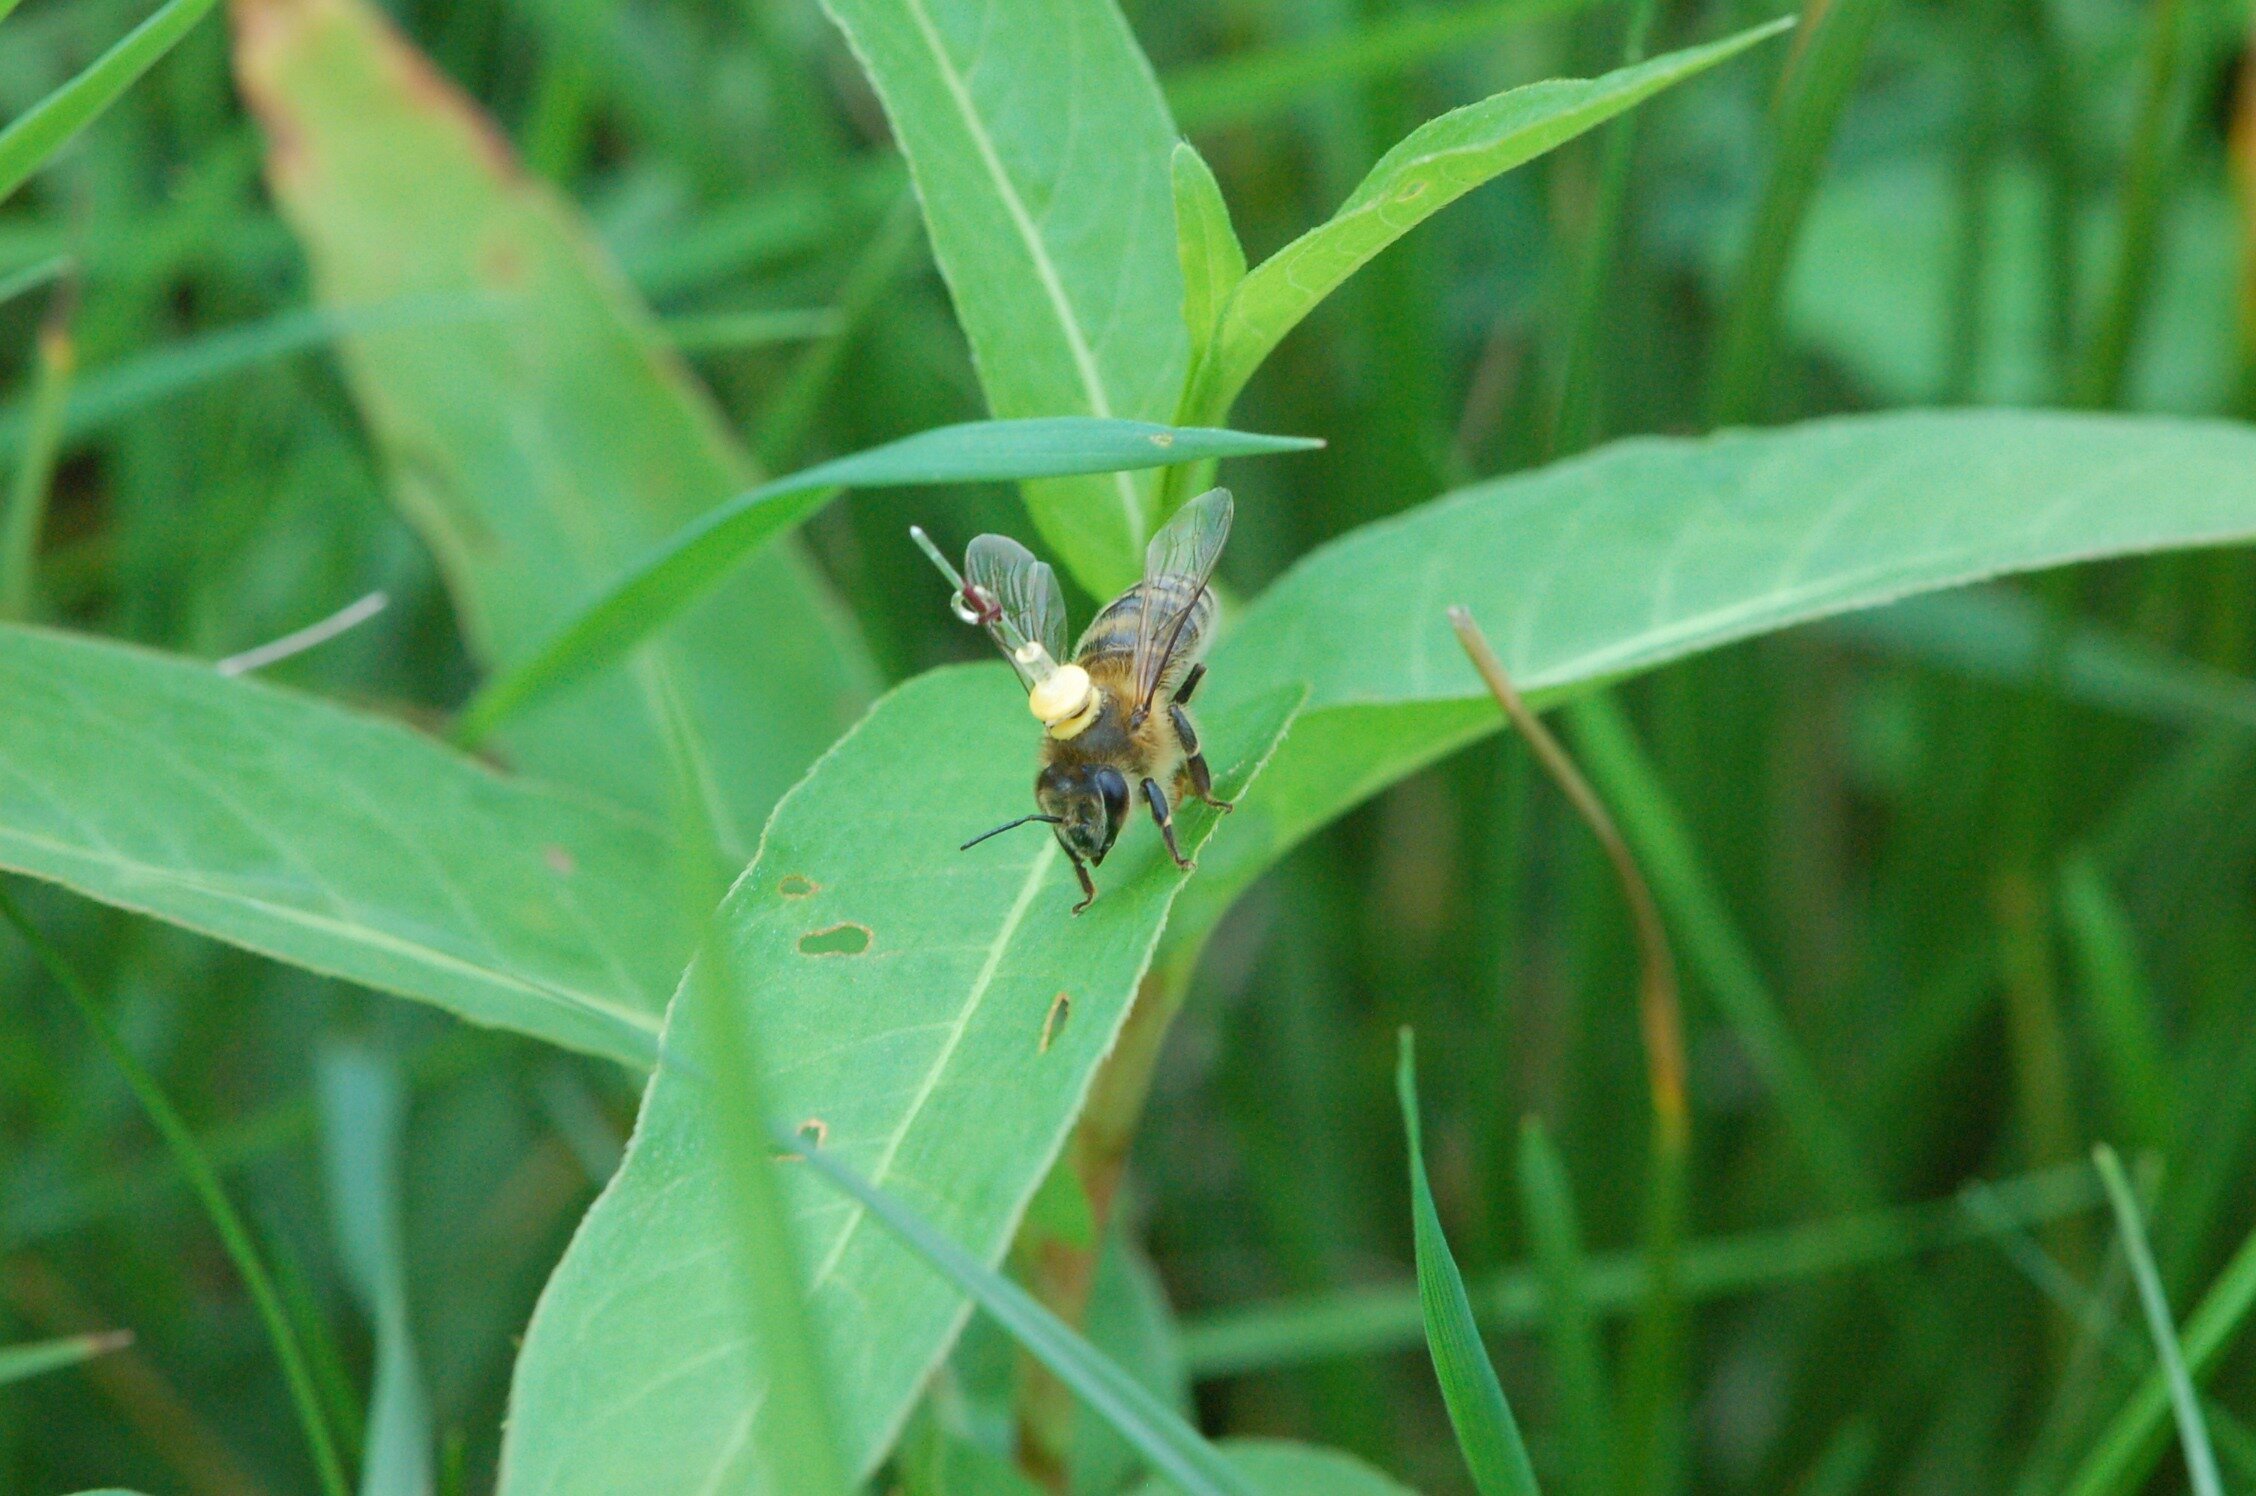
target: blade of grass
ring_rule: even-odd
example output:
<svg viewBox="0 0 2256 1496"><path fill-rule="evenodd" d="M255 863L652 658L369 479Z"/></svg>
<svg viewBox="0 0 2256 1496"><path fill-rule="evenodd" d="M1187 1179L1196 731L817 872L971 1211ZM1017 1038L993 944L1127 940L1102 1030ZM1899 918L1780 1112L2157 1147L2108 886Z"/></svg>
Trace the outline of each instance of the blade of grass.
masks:
<svg viewBox="0 0 2256 1496"><path fill-rule="evenodd" d="M61 440L61 427L74 371L75 353L69 322L74 298L68 285L58 294L37 338L27 437L9 491L5 516L0 518L0 619L22 621L31 618L37 606L37 550L46 517Z"/></svg>
<svg viewBox="0 0 2256 1496"><path fill-rule="evenodd" d="M2153 998L2142 973L2133 926L2094 857L2084 851L2063 861L2059 893L2063 924L2082 979L2080 984L2093 1025L2096 1053L2122 1122L2141 1147L2161 1148L2170 1134L2173 1097L2165 1041L2157 1023Z"/></svg>
<svg viewBox="0 0 2256 1496"><path fill-rule="evenodd" d="M519 665L491 680L468 705L455 733L459 741L475 744L524 707L587 677L622 657L703 594L750 554L817 510L840 488L904 486L1132 471L1207 457L1301 450L1321 444L1315 440L1087 417L1058 417L986 421L941 427L771 481L714 509L658 547Z"/></svg>
<svg viewBox="0 0 2256 1496"><path fill-rule="evenodd" d="M757 1092L754 1038L731 995L738 987L727 975L727 942L715 927L680 994L687 1048L682 1071L700 1080L709 1107L712 1144L730 1161L726 1204L732 1219L727 1237L744 1291L736 1307L747 1321L745 1328L774 1368L766 1395L777 1403L776 1439L760 1442L758 1455L767 1468L759 1489L843 1496L855 1489L845 1460L832 1396L807 1298L800 1249L787 1216Z"/></svg>
<svg viewBox="0 0 2256 1496"><path fill-rule="evenodd" d="M1822 626L1829 634L1894 657L1917 661L1977 680L2059 692L2078 703L2174 726L2256 729L2256 685L2232 673L2156 649L2124 633L2052 617L2049 609L2017 588L1977 587L1942 592L1835 619Z"/></svg>
<svg viewBox="0 0 2256 1496"><path fill-rule="evenodd" d="M1275 46L1170 70L1161 80L1172 113L1181 130L1198 131L1251 123L1281 112L1326 86L1359 83L1412 69L1428 61L1458 55L1461 50L1508 30L1589 8L1593 0L1507 0L1503 3L1460 8L1426 7L1388 16L1339 35Z"/></svg>
<svg viewBox="0 0 2256 1496"><path fill-rule="evenodd" d="M69 276L74 262L69 255L54 255L0 276L0 305Z"/></svg>
<svg viewBox="0 0 2256 1496"><path fill-rule="evenodd" d="M1481 1496L1535 1496L1538 1488L1520 1433L1481 1338L1462 1277L1450 1251L1425 1173L1415 1075L1414 1035L1406 1026L1398 1032L1397 1092L1405 1128L1412 1203L1419 1302L1429 1351L1460 1450Z"/></svg>
<svg viewBox="0 0 2256 1496"><path fill-rule="evenodd" d="M2180 134L2179 79L2186 49L2184 14L2182 0L2157 0L2146 8L2146 32L2142 51L2137 112L2121 190L2120 235L2097 325L2079 373L2074 403L2092 408L2110 408L2121 402L2130 357L2150 298L2168 177Z"/></svg>
<svg viewBox="0 0 2256 1496"><path fill-rule="evenodd" d="M1953 1197L1691 1243L1684 1249L1679 1286L1687 1300L1706 1300L1761 1290L1940 1250L1994 1234L1988 1221L1975 1218ZM1396 1283L1223 1312L1183 1326L1181 1349L1194 1377L1216 1377L1334 1357L1380 1353L1416 1345L1423 1331L1415 1287ZM2002 1219L2025 1226L2087 1211L2103 1201L2090 1169L2079 1165L2022 1175L1992 1188L1990 1195ZM1544 1311L1540 1272L1525 1266L1506 1270L1471 1289L1481 1323L1498 1330L1540 1327ZM1647 1268L1636 1251L1599 1254L1587 1263L1584 1283L1587 1303L1594 1314L1621 1315L1644 1303L1649 1287Z"/></svg>
<svg viewBox="0 0 2256 1496"><path fill-rule="evenodd" d="M0 201L7 198L81 129L95 119L174 46L213 8L217 0L171 0L74 78L0 130Z"/></svg>
<svg viewBox="0 0 2256 1496"><path fill-rule="evenodd" d="M424 325L441 325L496 315L493 298L415 297L343 309L300 308L177 341L92 371L79 381L62 417L63 437L78 438L220 380L301 353L320 349L353 334ZM21 450L33 431L35 412L26 406L0 411L0 455Z"/></svg>
<svg viewBox="0 0 2256 1496"><path fill-rule="evenodd" d="M723 823L694 764L697 738L671 673L661 673L661 725L673 771L666 801L678 854L671 874L684 915L703 926L704 936L671 1006L660 1046L706 1106L700 1135L724 1163L717 1203L727 1220L718 1244L734 1261L726 1310L749 1343L759 1346L770 1372L761 1397L773 1406L775 1435L752 1439L750 1489L844 1496L856 1489L845 1453L835 1391L806 1291L805 1254L789 1213L765 1121L758 1037L749 1006L736 999L746 988L718 911L726 891L710 871L721 866ZM732 1466L726 1460L712 1473L715 1486L726 1480Z"/></svg>
<svg viewBox="0 0 2256 1496"><path fill-rule="evenodd" d="M77 972L26 916L4 885L0 887L0 918L15 928L35 958L80 1013L188 1179L252 1297L281 1367L326 1496L346 1496L348 1488L330 1429L324 1420L306 1357L291 1328L273 1280L244 1225L190 1131L151 1076L128 1049Z"/></svg>
<svg viewBox="0 0 2256 1496"><path fill-rule="evenodd" d="M1570 1458L1568 1491L1598 1492L1606 1482L1612 1411L1597 1328L1585 1291L1584 1251L1569 1175L1539 1117L1525 1117L1520 1130L1519 1181L1523 1213L1542 1287L1549 1345L1556 1385L1555 1410L1564 1427L1564 1445Z"/></svg>
<svg viewBox="0 0 2256 1496"><path fill-rule="evenodd" d="M434 1443L428 1399L416 1354L411 1323L399 1197L399 1153L407 1094L399 1068L389 1057L355 1044L336 1042L319 1054L316 1075L322 1115L322 1147L334 1237L346 1280L374 1328L374 1367L361 1444L360 1492L365 1496L407 1496L431 1489Z"/></svg>
<svg viewBox="0 0 2256 1496"><path fill-rule="evenodd" d="M1578 752L1623 824L1640 866L1651 875L1656 899L1669 912L1695 973L1722 1011L1755 1068L1780 1105L1811 1176L1837 1209L1869 1208L1880 1195L1853 1141L1847 1124L1827 1096L1814 1067L1795 1038L1778 1001L1678 809L1626 717L1611 697L1601 694L1574 701L1565 709Z"/></svg>
<svg viewBox="0 0 2256 1496"><path fill-rule="evenodd" d="M0 1387L79 1363L121 1349L132 1342L131 1332L117 1331L70 1336L51 1340L0 1347Z"/></svg>
<svg viewBox="0 0 2256 1496"><path fill-rule="evenodd" d="M2137 1488L2159 1457L2164 1443L2164 1423L2172 1403L2167 1376L2159 1367L2146 1378L2107 1427L2066 1489L2068 1496L2121 1496ZM2179 1341L2188 1378L2198 1380L2229 1348L2256 1306L2256 1232L2252 1232L2241 1244L2186 1323Z"/></svg>
<svg viewBox="0 0 2256 1496"><path fill-rule="evenodd" d="M794 1150L829 1183L854 1200L905 1245L993 1316L1025 1350L1058 1376L1159 1471L1192 1496L1254 1496L1244 1478L1158 1397L1100 1352L1016 1284L985 1266L907 1207L803 1140L784 1136L781 1146Z"/></svg>
<svg viewBox="0 0 2256 1496"><path fill-rule="evenodd" d="M817 340L838 332L842 319L836 309L817 307L737 310L672 316L663 320L662 326L673 347L686 354L717 354L785 343Z"/></svg>
<svg viewBox="0 0 2256 1496"><path fill-rule="evenodd" d="M1639 1008L1652 1116L1643 1230L1650 1290L1634 1336L1616 1468L1624 1490L1650 1490L1660 1485L1684 1371L1683 1309L1677 1283L1689 1184L1690 1145L1682 1016L1673 955L1657 904L1635 856L1606 807L1562 747L1527 706L1467 609L1453 605L1447 614L1460 643L1485 685L1606 853L1630 914L1638 949Z"/></svg>
<svg viewBox="0 0 2256 1496"><path fill-rule="evenodd" d="M1709 381L1709 421L1718 427L1759 420L1768 388L1781 290L1811 197L1872 36L1893 0L1805 0L1803 44L1789 63L1770 131L1771 159L1718 339Z"/></svg>
<svg viewBox="0 0 2256 1496"><path fill-rule="evenodd" d="M822 339L802 352L759 414L752 443L763 467L770 472L793 462L843 367L854 342L882 305L923 241L913 195L902 192L881 226L851 267L836 293L836 327Z"/></svg>
<svg viewBox="0 0 2256 1496"><path fill-rule="evenodd" d="M1604 132L1596 198L1584 234L1585 246L1575 286L1552 438L1553 456L1573 455L1597 441L1602 418L1598 364L1605 316L1611 304L1639 117L1633 112L1609 124ZM1620 65L1632 65L1644 59L1658 0L1632 0Z"/></svg>
<svg viewBox="0 0 2256 1496"><path fill-rule="evenodd" d="M2196 1392L2140 1216L2137 1201L2114 1150L2102 1143L2094 1149L2093 1160L2108 1195L2170 1397L2194 1496L2223 1496L2222 1484Z"/></svg>

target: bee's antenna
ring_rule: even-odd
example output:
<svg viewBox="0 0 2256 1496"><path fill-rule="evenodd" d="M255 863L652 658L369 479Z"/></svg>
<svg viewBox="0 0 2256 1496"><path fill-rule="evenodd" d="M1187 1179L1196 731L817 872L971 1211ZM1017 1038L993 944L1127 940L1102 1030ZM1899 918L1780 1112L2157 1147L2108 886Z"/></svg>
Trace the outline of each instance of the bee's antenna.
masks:
<svg viewBox="0 0 2256 1496"><path fill-rule="evenodd" d="M958 850L968 850L982 842L1004 832L1028 823L1037 822L1053 825L1063 824L1063 818L1053 815L1036 813L1028 815L1006 823L976 837L962 845Z"/></svg>

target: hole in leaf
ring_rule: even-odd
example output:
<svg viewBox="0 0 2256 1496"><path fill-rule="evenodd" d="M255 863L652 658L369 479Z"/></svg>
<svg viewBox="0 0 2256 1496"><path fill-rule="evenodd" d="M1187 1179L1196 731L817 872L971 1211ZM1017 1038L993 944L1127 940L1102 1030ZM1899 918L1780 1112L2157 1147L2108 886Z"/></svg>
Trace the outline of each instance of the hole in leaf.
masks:
<svg viewBox="0 0 2256 1496"><path fill-rule="evenodd" d="M873 942L873 933L868 927L853 923L846 923L806 933L798 940L798 948L802 954L813 956L857 955L866 951Z"/></svg>
<svg viewBox="0 0 2256 1496"><path fill-rule="evenodd" d="M1043 1024L1038 1043L1038 1053L1046 1053L1056 1038L1063 1031L1071 1010L1071 1000L1068 992L1060 991L1052 1000Z"/></svg>
<svg viewBox="0 0 2256 1496"><path fill-rule="evenodd" d="M810 896L820 887L811 879L799 874L785 876L778 884L778 894L787 899L798 899Z"/></svg>
<svg viewBox="0 0 2256 1496"><path fill-rule="evenodd" d="M819 1117L810 1117L799 1124L796 1130L797 1135L812 1148L820 1148L826 1143L828 1134L827 1124Z"/></svg>

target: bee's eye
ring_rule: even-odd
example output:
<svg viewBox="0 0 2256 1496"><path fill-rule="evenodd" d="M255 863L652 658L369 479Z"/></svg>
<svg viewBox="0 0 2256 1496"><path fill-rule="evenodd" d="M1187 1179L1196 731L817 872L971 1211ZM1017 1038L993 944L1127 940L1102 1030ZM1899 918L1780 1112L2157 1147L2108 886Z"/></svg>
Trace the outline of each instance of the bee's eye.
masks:
<svg viewBox="0 0 2256 1496"><path fill-rule="evenodd" d="M1105 805L1109 824L1117 825L1124 819L1128 811L1129 791L1125 779L1117 770L1099 769L1093 776L1094 784Z"/></svg>

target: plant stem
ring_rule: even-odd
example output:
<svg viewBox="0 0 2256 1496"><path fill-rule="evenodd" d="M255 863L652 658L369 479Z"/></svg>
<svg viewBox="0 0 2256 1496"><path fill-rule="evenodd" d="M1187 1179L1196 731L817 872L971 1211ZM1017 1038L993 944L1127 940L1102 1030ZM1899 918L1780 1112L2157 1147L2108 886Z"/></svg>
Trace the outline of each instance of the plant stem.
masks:
<svg viewBox="0 0 2256 1496"><path fill-rule="evenodd" d="M116 1032L76 970L27 918L5 886L0 886L0 916L16 929L37 960L81 1014L190 1183L250 1293L282 1369L326 1496L347 1496L349 1489L332 1434L323 1416L307 1359L286 1314L278 1290L252 1239L186 1124Z"/></svg>
<svg viewBox="0 0 2256 1496"><path fill-rule="evenodd" d="M1681 1008L1673 957L1660 913L1635 857L1606 808L1576 768L1570 756L1528 708L1467 609L1452 606L1448 617L1467 656L1502 709L1601 845L1614 870L1629 909L1639 953L1639 1007L1652 1117L1651 1153L1645 1205L1644 1242L1650 1289L1634 1335L1623 1428L1617 1450L1617 1485L1625 1493L1664 1487L1683 1367L1683 1310L1677 1277L1688 1195L1689 1129Z"/></svg>

